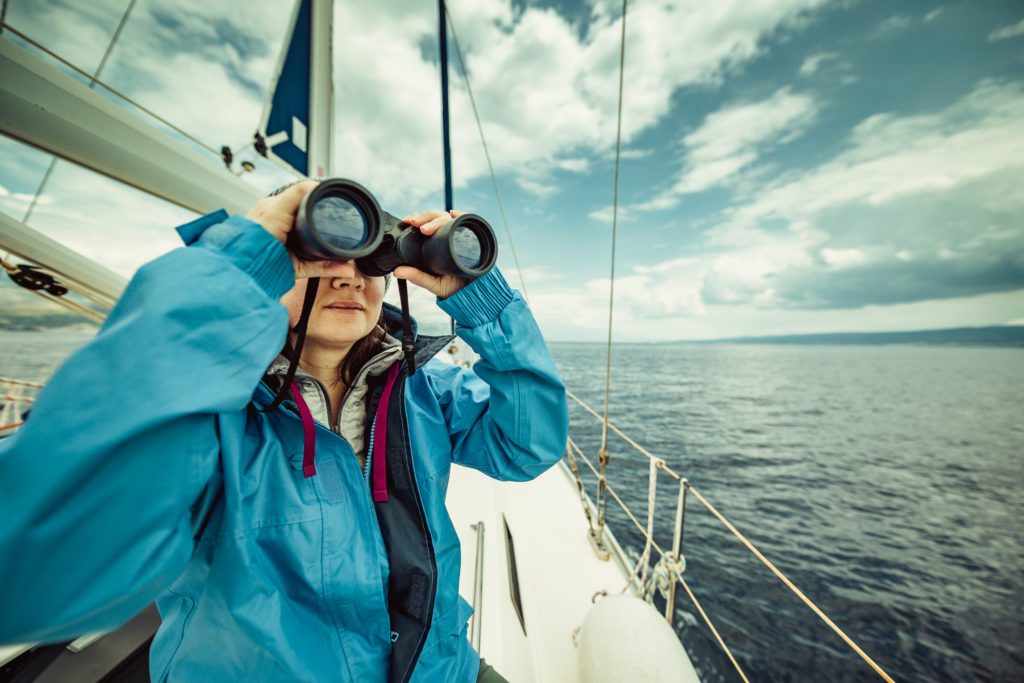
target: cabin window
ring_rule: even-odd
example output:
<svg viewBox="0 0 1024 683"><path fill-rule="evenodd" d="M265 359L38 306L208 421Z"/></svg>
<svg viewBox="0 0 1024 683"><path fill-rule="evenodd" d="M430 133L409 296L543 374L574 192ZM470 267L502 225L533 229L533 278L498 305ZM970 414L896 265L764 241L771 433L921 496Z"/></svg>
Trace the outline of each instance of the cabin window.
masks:
<svg viewBox="0 0 1024 683"><path fill-rule="evenodd" d="M507 521L503 515L508 573L511 601L524 633L526 636L526 630L522 607L520 586L519 585L517 568L516 564L513 539Z"/></svg>

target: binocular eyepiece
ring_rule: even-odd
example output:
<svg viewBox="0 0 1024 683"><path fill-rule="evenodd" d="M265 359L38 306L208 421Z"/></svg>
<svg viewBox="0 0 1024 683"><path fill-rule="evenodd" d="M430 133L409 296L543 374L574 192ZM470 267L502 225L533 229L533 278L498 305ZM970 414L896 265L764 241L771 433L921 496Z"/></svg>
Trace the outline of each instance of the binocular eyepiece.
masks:
<svg viewBox="0 0 1024 683"><path fill-rule="evenodd" d="M298 210L295 225L288 238L287 247L299 257L308 260L355 260L358 270L367 276L383 276L401 265L409 265L434 275L452 275L472 279L487 273L494 265L497 255L497 244L493 229L483 218L472 214L462 215L447 223L430 237L424 235L414 226L403 222L380 208L375 198L361 185L348 179L326 179L304 197Z"/></svg>

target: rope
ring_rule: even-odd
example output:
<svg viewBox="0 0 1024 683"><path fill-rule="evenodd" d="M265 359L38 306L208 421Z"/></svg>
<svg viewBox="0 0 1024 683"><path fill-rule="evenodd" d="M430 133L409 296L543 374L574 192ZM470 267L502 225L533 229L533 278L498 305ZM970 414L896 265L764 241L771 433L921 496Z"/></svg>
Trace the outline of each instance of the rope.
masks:
<svg viewBox="0 0 1024 683"><path fill-rule="evenodd" d="M0 385L7 384L25 386L37 388L42 388L43 384L42 383L26 381L22 380L17 380L6 378L0 377Z"/></svg>
<svg viewBox="0 0 1024 683"><path fill-rule="evenodd" d="M6 23L2 23L2 28L11 32L26 42L80 74L101 86L113 94L140 110L187 139L213 154L218 158L222 158L220 152L214 149L157 114L70 62Z"/></svg>
<svg viewBox="0 0 1024 683"><path fill-rule="evenodd" d="M645 586L650 567L649 562L653 538L653 528L654 522L658 463L653 459L649 463L648 510L645 547L635 567L630 576L630 582L623 589L622 593L632 584L634 575L638 578L639 586Z"/></svg>
<svg viewBox="0 0 1024 683"><path fill-rule="evenodd" d="M685 572L686 562L684 557L675 558L672 554L664 553L652 569L649 579L644 584L644 596L647 603L652 603L655 590L668 601L670 595L670 590L676 580L682 580L681 576Z"/></svg>
<svg viewBox="0 0 1024 683"><path fill-rule="evenodd" d="M893 679L877 664L841 629L813 602L801 591L780 571L742 534L709 502L695 489L687 484L688 489L695 494L698 498L733 534L737 536L750 551L756 556L788 587L809 607L884 679L892 683Z"/></svg>
<svg viewBox="0 0 1024 683"><path fill-rule="evenodd" d="M609 494L617 501L623 511L634 524L641 534L646 535L645 529L621 499L615 491L609 484L608 489ZM571 445L577 450L577 455L583 459L595 476L599 473L592 463L579 449L574 442L570 441ZM665 554L663 549L651 537L651 542L655 550L661 555Z"/></svg>
<svg viewBox="0 0 1024 683"><path fill-rule="evenodd" d="M40 290L27 290L51 302L61 306L72 312L82 316L100 324L104 322L105 316L101 313L70 300L61 297L57 297Z"/></svg>
<svg viewBox="0 0 1024 683"><path fill-rule="evenodd" d="M440 1L445 5L445 12L457 53L465 85L471 104L494 188L499 205L514 260L520 279L523 295L528 304L529 299L522 270L512 236L509 222L486 141L476 102L469 82L468 71L463 56L451 14L443 0Z"/></svg>
<svg viewBox="0 0 1024 683"><path fill-rule="evenodd" d="M659 467L676 480L680 481L682 477L665 464L663 460L652 454L634 441L613 424L609 422L608 427L636 449L648 458L661 461L663 463ZM595 417L598 421L605 421L600 415L566 388L567 395Z"/></svg>
<svg viewBox="0 0 1024 683"><path fill-rule="evenodd" d="M741 677L745 683L749 683L749 679L746 676L735 658L729 649L706 613L684 579L679 576L679 581L689 596L719 644L725 652Z"/></svg>
<svg viewBox="0 0 1024 683"><path fill-rule="evenodd" d="M814 603L787 578L708 501L694 488L687 483L687 489L694 493L701 502L746 545L748 549L770 569L777 577L821 618L832 630L885 680L891 682L893 679ZM670 469L663 461L647 451L609 422L609 427L640 452L656 463L677 481L682 478ZM644 533L644 529L609 485L608 490L640 531ZM598 419L602 420L601 416L567 389L567 395ZM666 556L664 551L652 540L653 545L662 557ZM583 458L597 476L597 471L589 461ZM685 583L681 580L688 593L692 595Z"/></svg>
<svg viewBox="0 0 1024 683"><path fill-rule="evenodd" d="M585 489L579 473L578 465L572 448L576 447L570 436L567 443L566 454L569 460L571 469L573 473L582 505L588 524L591 533L595 530L589 504L587 506Z"/></svg>
<svg viewBox="0 0 1024 683"><path fill-rule="evenodd" d="M109 310L115 305L108 297L101 295L86 287L73 283L67 283L60 280L55 272L44 267L37 267L35 271L53 277L54 281L68 290ZM40 290L28 290L47 300L62 306L77 314L99 323L104 322L105 314L72 301L63 297L56 297ZM0 264L8 273L15 274L21 268L0 259Z"/></svg>

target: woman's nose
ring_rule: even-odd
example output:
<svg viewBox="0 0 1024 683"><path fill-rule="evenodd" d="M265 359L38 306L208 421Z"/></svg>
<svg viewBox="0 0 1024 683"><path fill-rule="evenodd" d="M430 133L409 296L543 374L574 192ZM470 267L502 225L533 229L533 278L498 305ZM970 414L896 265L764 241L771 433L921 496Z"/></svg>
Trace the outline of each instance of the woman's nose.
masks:
<svg viewBox="0 0 1024 683"><path fill-rule="evenodd" d="M365 279L356 266L354 260L339 262L334 262L331 267L331 286L336 289L339 289L346 286L353 286L361 289L365 284Z"/></svg>

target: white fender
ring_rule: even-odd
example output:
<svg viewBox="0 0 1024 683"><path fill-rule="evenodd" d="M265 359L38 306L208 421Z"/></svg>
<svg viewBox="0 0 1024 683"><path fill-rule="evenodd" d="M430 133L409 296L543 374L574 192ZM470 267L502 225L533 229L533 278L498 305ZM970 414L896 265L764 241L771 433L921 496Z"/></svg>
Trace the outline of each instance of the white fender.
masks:
<svg viewBox="0 0 1024 683"><path fill-rule="evenodd" d="M664 617L653 606L638 598L626 595L614 595L599 599L586 615L578 637L578 665L580 680L585 683L620 683L628 681L661 682L699 682L697 675L680 641Z"/></svg>

